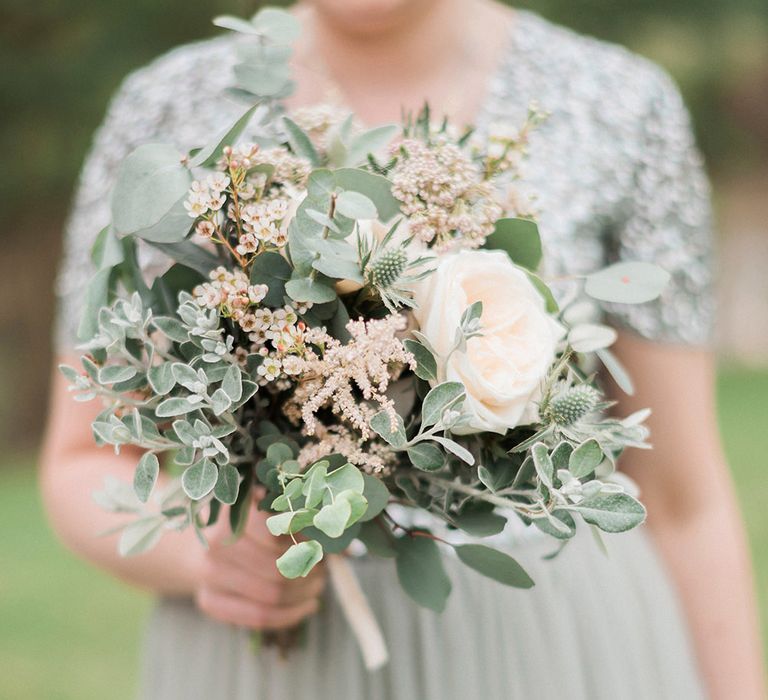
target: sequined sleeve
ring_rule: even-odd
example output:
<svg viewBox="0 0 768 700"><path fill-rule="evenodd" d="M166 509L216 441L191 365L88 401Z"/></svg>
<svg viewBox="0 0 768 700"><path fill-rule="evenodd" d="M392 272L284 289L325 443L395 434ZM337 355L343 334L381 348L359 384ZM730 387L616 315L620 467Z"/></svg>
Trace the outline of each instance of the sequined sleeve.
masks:
<svg viewBox="0 0 768 700"><path fill-rule="evenodd" d="M90 257L90 249L98 232L109 223L110 215L109 196L119 164L134 148L152 137L156 130L157 120L140 99L140 88L135 77L128 77L110 103L104 121L94 136L92 144L81 171L70 215L65 228L63 251L56 287L57 299L57 312L55 326L55 349L60 354L71 353L76 343L77 330L83 308L83 297L89 279L93 272Z"/></svg>
<svg viewBox="0 0 768 700"><path fill-rule="evenodd" d="M651 340L704 347L712 342L714 314L713 272L714 268L712 215L709 184L701 158L695 144L688 113L676 87L666 75L654 70L653 94L647 114L639 126L642 146L638 153L631 192L608 241L608 256L611 261L631 260L653 262L671 273L671 281L661 298L651 303L610 309L610 315L617 325L628 328Z"/></svg>

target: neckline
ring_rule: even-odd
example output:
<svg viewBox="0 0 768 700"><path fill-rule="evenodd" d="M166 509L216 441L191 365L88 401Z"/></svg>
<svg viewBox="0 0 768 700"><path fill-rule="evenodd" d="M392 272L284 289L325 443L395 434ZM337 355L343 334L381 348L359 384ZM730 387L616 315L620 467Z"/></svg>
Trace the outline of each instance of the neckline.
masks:
<svg viewBox="0 0 768 700"><path fill-rule="evenodd" d="M518 55L525 29L524 25L532 14L526 10L515 8L507 22L502 39L493 64L483 77L483 89L471 119L460 121L449 117L449 121L460 127L469 126L479 130L487 126L487 122L494 109L499 97L499 86L510 73L515 63L513 59ZM336 105L352 114L356 114L346 101L342 92L332 77L323 69L324 80L328 83L327 97L316 102L315 105L329 104ZM384 122L365 124L365 128L375 128ZM281 106L285 110L285 100L279 100Z"/></svg>

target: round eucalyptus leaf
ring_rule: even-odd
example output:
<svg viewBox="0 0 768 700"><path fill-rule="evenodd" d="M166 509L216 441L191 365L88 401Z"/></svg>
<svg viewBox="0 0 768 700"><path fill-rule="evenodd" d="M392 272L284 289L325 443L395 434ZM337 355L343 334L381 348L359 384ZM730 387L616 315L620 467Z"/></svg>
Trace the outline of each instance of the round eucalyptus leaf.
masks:
<svg viewBox="0 0 768 700"><path fill-rule="evenodd" d="M239 488L240 478L238 470L232 464L227 464L220 467L218 471L218 476L214 490L214 495L218 501L228 505L234 504L237 498Z"/></svg>
<svg viewBox="0 0 768 700"><path fill-rule="evenodd" d="M658 297L663 291L670 279L670 274L654 264L642 262L626 262L615 264L592 274L586 278L585 291L589 296L602 301L633 304L648 302Z"/></svg>
<svg viewBox="0 0 768 700"><path fill-rule="evenodd" d="M504 553L484 545L473 544L455 546L455 551L462 562L476 571L503 584L518 588L531 588L535 583L516 560Z"/></svg>
<svg viewBox="0 0 768 700"><path fill-rule="evenodd" d="M309 540L300 542L291 546L276 562L278 570L287 578L291 579L307 576L312 569L323 557L323 550L321 545L317 542L313 540Z"/></svg>
<svg viewBox="0 0 768 700"><path fill-rule="evenodd" d="M364 219L374 219L378 217L378 213L375 204L366 196L358 192L349 190L340 193L336 200L336 211L346 217L357 220Z"/></svg>
<svg viewBox="0 0 768 700"><path fill-rule="evenodd" d="M112 220L115 230L122 235L134 233L158 224L186 194L191 182L191 174L182 164L182 155L172 146L160 144L145 144L134 151L123 161L119 169L111 200Z"/></svg>

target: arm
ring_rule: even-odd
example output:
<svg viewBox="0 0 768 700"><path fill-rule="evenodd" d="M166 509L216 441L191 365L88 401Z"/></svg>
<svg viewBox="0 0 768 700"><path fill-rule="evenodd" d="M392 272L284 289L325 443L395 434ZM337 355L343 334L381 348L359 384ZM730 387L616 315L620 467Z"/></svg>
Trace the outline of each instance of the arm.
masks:
<svg viewBox="0 0 768 700"><path fill-rule="evenodd" d="M761 700L766 696L751 567L745 535L730 475L720 444L715 409L715 367L712 353L678 346L662 346L622 333L614 349L636 382L636 396L627 397L614 388L614 398L620 402L618 410L622 415L647 406L654 411L649 421L653 451L634 450L626 456L622 468L638 482L642 499L648 508L648 528L678 590L689 624L699 661L711 697L717 700Z"/></svg>
<svg viewBox="0 0 768 700"><path fill-rule="evenodd" d="M216 620L254 627L290 627L315 610L323 585L323 571L320 567L305 579L287 581L281 577L274 562L286 548L286 541L273 537L264 524L265 514L252 510L244 533L233 545L228 542L230 534L227 518L222 518L209 532L210 549L205 550L191 530L166 532L157 546L148 552L125 559L117 553L117 535L101 536L97 534L123 522L127 516L105 512L92 500L92 493L102 488L105 476L110 475L130 483L140 452L126 449L116 456L110 447L98 448L93 441L90 424L101 408L98 401L79 403L74 401L67 389L68 382L57 372L53 378L48 426L41 459L41 486L45 507L53 528L64 543L78 555L131 584L161 594L195 597L201 609ZM67 363L77 367L79 361L68 358Z"/></svg>

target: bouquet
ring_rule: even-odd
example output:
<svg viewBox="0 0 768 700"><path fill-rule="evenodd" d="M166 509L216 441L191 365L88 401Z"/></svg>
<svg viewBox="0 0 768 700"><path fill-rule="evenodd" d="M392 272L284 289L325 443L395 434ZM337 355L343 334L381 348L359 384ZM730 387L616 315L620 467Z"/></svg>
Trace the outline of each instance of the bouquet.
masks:
<svg viewBox="0 0 768 700"><path fill-rule="evenodd" d="M129 444L143 449L132 486L109 482L96 497L103 507L135 516L123 526L119 543L121 554L132 555L153 546L165 530L191 527L205 544L205 528L226 514L236 536L254 498L273 515L266 521L273 535L289 535L294 544L276 562L284 577L303 577L325 557L333 562L343 606L356 630L367 609L343 604L359 593L340 555L358 540L372 556L393 557L404 592L421 605L441 611L451 588L440 557L447 549L480 574L523 589L535 583L509 554L481 543L501 531L509 518L541 530L562 546L574 536L578 522L605 532L622 532L643 523L645 512L629 481L614 471L624 447L647 447L646 411L621 419L605 415L609 405L595 380L595 357L631 392L631 384L608 349L616 332L584 319L584 297L617 304L653 300L662 290L668 275L650 264L621 263L583 277L553 282L564 287L555 294L537 273L543 252L531 203L515 193L530 132L544 116L537 109L516 129L482 136L435 121L427 108L400 124L365 130L352 117L328 105L288 113L281 106L290 89L289 44L298 32L287 12L265 8L249 21L223 17L215 23L244 34L231 95L245 101L243 114L210 143L183 155L170 145L145 144L121 164L111 199L112 223L99 234L92 252L96 273L87 290L81 370L62 365L77 399L104 401L104 409L92 424L97 444L117 450ZM156 248L169 259L167 270L147 280L138 263L139 243ZM369 667L387 658L380 643L362 642ZM436 525L428 529L413 526L408 512L428 513ZM175 477L159 494L154 488L162 466Z"/></svg>

